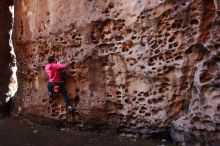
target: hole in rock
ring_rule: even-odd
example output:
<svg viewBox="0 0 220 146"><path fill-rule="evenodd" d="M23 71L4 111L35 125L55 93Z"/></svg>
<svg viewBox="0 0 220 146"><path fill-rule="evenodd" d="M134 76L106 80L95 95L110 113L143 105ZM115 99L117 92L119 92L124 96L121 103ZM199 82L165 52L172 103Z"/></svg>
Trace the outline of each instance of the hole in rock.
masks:
<svg viewBox="0 0 220 146"><path fill-rule="evenodd" d="M201 120L200 119L199 117L193 117L192 121L193 119L193 122L197 122Z"/></svg>
<svg viewBox="0 0 220 146"><path fill-rule="evenodd" d="M130 104L132 103L129 99L125 99L125 103Z"/></svg>
<svg viewBox="0 0 220 146"><path fill-rule="evenodd" d="M168 41L169 42L173 42L175 40L175 36L174 38L173 36L169 38Z"/></svg>
<svg viewBox="0 0 220 146"><path fill-rule="evenodd" d="M206 71L204 72L200 75L200 82L203 83L210 81L213 77L213 76Z"/></svg>
<svg viewBox="0 0 220 146"><path fill-rule="evenodd" d="M198 61L202 60L205 55L209 53L208 52L207 48L206 48L201 44L195 44L191 46L190 45L189 49L187 49L185 53L187 54L185 55L191 55L191 57L193 60L197 60Z"/></svg>
<svg viewBox="0 0 220 146"><path fill-rule="evenodd" d="M216 62L211 61L207 63L207 66L208 72L213 73L218 70L218 64L217 66Z"/></svg>
<svg viewBox="0 0 220 146"><path fill-rule="evenodd" d="M174 47L178 47L178 42L176 42L174 43L173 44Z"/></svg>
<svg viewBox="0 0 220 146"><path fill-rule="evenodd" d="M220 105L218 105L217 108L218 112L220 112Z"/></svg>
<svg viewBox="0 0 220 146"><path fill-rule="evenodd" d="M196 19L192 19L190 22L191 25L198 25L199 23L200 22Z"/></svg>
<svg viewBox="0 0 220 146"><path fill-rule="evenodd" d="M149 96L149 94L150 93L146 92L143 94L145 97Z"/></svg>
<svg viewBox="0 0 220 146"><path fill-rule="evenodd" d="M152 115L149 113L145 113L146 114L144 115L148 117Z"/></svg>
<svg viewBox="0 0 220 146"><path fill-rule="evenodd" d="M141 102L145 101L145 99L143 98L139 98L138 101Z"/></svg>
<svg viewBox="0 0 220 146"><path fill-rule="evenodd" d="M135 96L133 99L132 97L132 101L135 102L137 98Z"/></svg>

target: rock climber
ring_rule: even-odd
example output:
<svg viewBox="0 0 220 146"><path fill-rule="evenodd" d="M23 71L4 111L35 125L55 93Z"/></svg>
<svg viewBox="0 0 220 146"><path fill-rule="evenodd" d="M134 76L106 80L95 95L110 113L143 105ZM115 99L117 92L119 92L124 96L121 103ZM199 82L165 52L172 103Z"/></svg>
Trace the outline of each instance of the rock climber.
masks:
<svg viewBox="0 0 220 146"><path fill-rule="evenodd" d="M49 94L49 98L53 98L54 94L54 92L59 92L54 90L59 90L59 91L62 95L63 96L66 107L70 110L75 110L76 108L76 107L73 103L72 105L67 94L67 91L64 85L64 83L62 79L61 71L62 71L67 67L63 64L57 63L57 61L54 55L48 57L48 64L45 66L45 70L48 75L49 79L47 87L48 89Z"/></svg>

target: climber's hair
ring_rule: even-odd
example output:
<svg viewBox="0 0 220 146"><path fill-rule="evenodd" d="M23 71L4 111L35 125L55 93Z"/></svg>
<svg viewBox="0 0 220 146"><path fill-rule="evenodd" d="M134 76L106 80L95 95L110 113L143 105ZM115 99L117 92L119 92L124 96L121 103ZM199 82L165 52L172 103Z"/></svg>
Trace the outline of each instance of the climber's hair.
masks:
<svg viewBox="0 0 220 146"><path fill-rule="evenodd" d="M48 59L48 63L56 62L55 61L55 56L53 55L51 56L49 56Z"/></svg>

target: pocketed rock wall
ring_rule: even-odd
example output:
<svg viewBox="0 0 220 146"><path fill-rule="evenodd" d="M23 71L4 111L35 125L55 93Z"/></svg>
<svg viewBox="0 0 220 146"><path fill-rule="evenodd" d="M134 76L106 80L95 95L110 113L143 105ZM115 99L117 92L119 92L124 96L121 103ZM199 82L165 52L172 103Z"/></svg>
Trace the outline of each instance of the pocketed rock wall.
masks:
<svg viewBox="0 0 220 146"><path fill-rule="evenodd" d="M23 112L55 120L68 121L80 129L111 130L119 134L129 136L146 136L166 130L171 128L172 138L177 142L189 144L218 144L220 137L220 95L220 79L219 68L220 62L219 53L220 49L219 24L220 2L216 0L139 0L39 0L15 0L15 32L14 37L18 62L19 91L16 98L20 100L20 106ZM67 89L72 101L76 103L80 111L80 116L76 114L71 115L67 113L61 97L51 100L47 100L47 76L43 70L48 57L54 53L60 62L67 64L65 80Z"/></svg>

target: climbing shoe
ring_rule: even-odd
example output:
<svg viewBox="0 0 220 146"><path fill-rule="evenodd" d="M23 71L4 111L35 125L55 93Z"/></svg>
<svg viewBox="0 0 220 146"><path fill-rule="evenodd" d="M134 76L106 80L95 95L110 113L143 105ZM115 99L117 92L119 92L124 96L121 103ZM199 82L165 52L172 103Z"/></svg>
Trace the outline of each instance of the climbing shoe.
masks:
<svg viewBox="0 0 220 146"><path fill-rule="evenodd" d="M73 106L67 106L68 111L69 110L73 110L72 107Z"/></svg>
<svg viewBox="0 0 220 146"><path fill-rule="evenodd" d="M48 95L49 98L53 98L53 93L51 92L49 92Z"/></svg>
<svg viewBox="0 0 220 146"><path fill-rule="evenodd" d="M72 105L68 105L67 108L68 110L77 111L78 111L78 110L75 104L70 104Z"/></svg>

